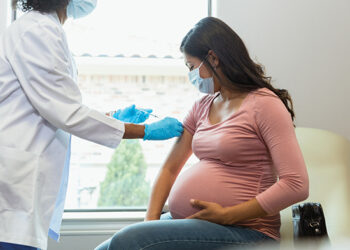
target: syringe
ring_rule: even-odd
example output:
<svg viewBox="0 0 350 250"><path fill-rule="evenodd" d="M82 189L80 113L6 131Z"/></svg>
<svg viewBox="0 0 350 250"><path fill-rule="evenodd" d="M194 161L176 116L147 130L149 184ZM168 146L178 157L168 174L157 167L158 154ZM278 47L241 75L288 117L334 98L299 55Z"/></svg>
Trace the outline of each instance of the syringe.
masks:
<svg viewBox="0 0 350 250"><path fill-rule="evenodd" d="M140 108L138 109L144 112L149 114L149 115L159 119L161 118L157 115L150 113L143 109Z"/></svg>

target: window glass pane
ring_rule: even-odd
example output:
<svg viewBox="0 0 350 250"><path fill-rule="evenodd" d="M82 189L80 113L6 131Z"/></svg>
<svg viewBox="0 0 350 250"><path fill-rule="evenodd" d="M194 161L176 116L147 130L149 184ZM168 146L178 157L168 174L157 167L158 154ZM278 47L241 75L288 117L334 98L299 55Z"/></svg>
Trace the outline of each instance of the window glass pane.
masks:
<svg viewBox="0 0 350 250"><path fill-rule="evenodd" d="M199 97L199 93L187 80L187 69L179 49L182 38L196 22L207 15L207 0L179 0L175 1L153 0L104 0L98 2L98 7L89 17L76 20L70 20L64 25L70 47L75 57L79 73L79 86L82 92L84 105L105 112L121 108L133 104L143 108L152 108L158 117L172 116L182 121L194 102ZM66 209L87 208L146 208L151 186L159 169L164 161L175 140L161 141L151 141L135 140L123 141L116 150L105 147L73 137L72 142L72 153L69 185L66 202ZM185 167L189 166L195 162L196 158L192 156ZM158 119L151 117L148 122L152 122Z"/></svg>

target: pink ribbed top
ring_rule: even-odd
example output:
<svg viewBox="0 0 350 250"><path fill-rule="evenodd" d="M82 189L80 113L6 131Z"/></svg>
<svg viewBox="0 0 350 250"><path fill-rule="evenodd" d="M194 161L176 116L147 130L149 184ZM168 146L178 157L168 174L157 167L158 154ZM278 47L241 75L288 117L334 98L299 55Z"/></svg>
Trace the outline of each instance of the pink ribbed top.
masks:
<svg viewBox="0 0 350 250"><path fill-rule="evenodd" d="M275 239L280 239L280 218L279 211L297 202L305 199L308 195L308 177L303 157L297 141L291 117L281 100L270 90L263 88L249 93L243 101L238 111L225 120L216 124L211 124L208 118L210 106L218 94L205 96L195 103L185 119L184 124L185 129L193 135L192 150L200 161L178 176L169 195L169 206L171 214L175 219L184 218L198 211L190 205L190 198L219 203L223 206L232 206L249 200L255 197L264 210L269 214L265 217L244 221L237 224L259 231Z"/></svg>

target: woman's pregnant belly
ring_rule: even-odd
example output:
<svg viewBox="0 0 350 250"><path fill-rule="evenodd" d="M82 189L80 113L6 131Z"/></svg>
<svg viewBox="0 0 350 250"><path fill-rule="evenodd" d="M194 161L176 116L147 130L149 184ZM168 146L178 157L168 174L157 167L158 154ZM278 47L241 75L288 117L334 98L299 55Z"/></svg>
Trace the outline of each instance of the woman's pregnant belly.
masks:
<svg viewBox="0 0 350 250"><path fill-rule="evenodd" d="M169 209L173 218L178 219L182 219L199 211L197 208L193 208L190 203L190 199L195 199L217 203L225 207L236 205L245 201L249 200L257 195L257 188L259 176L257 173L246 176L248 169L237 168L210 161L205 161L203 160L198 163L179 175L174 184L169 195Z"/></svg>

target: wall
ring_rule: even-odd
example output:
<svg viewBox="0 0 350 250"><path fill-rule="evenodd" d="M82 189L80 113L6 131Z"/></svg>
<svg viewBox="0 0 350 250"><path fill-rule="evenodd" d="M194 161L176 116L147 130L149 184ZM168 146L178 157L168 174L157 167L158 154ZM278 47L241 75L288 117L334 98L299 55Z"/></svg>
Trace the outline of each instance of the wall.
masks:
<svg viewBox="0 0 350 250"><path fill-rule="evenodd" d="M272 76L276 87L289 89L295 104L297 126L311 127L325 129L344 135L350 140L350 97L350 17L349 13L350 1L346 0L241 0L217 0L214 14L232 27L244 41L252 57L265 66L268 75Z"/></svg>

